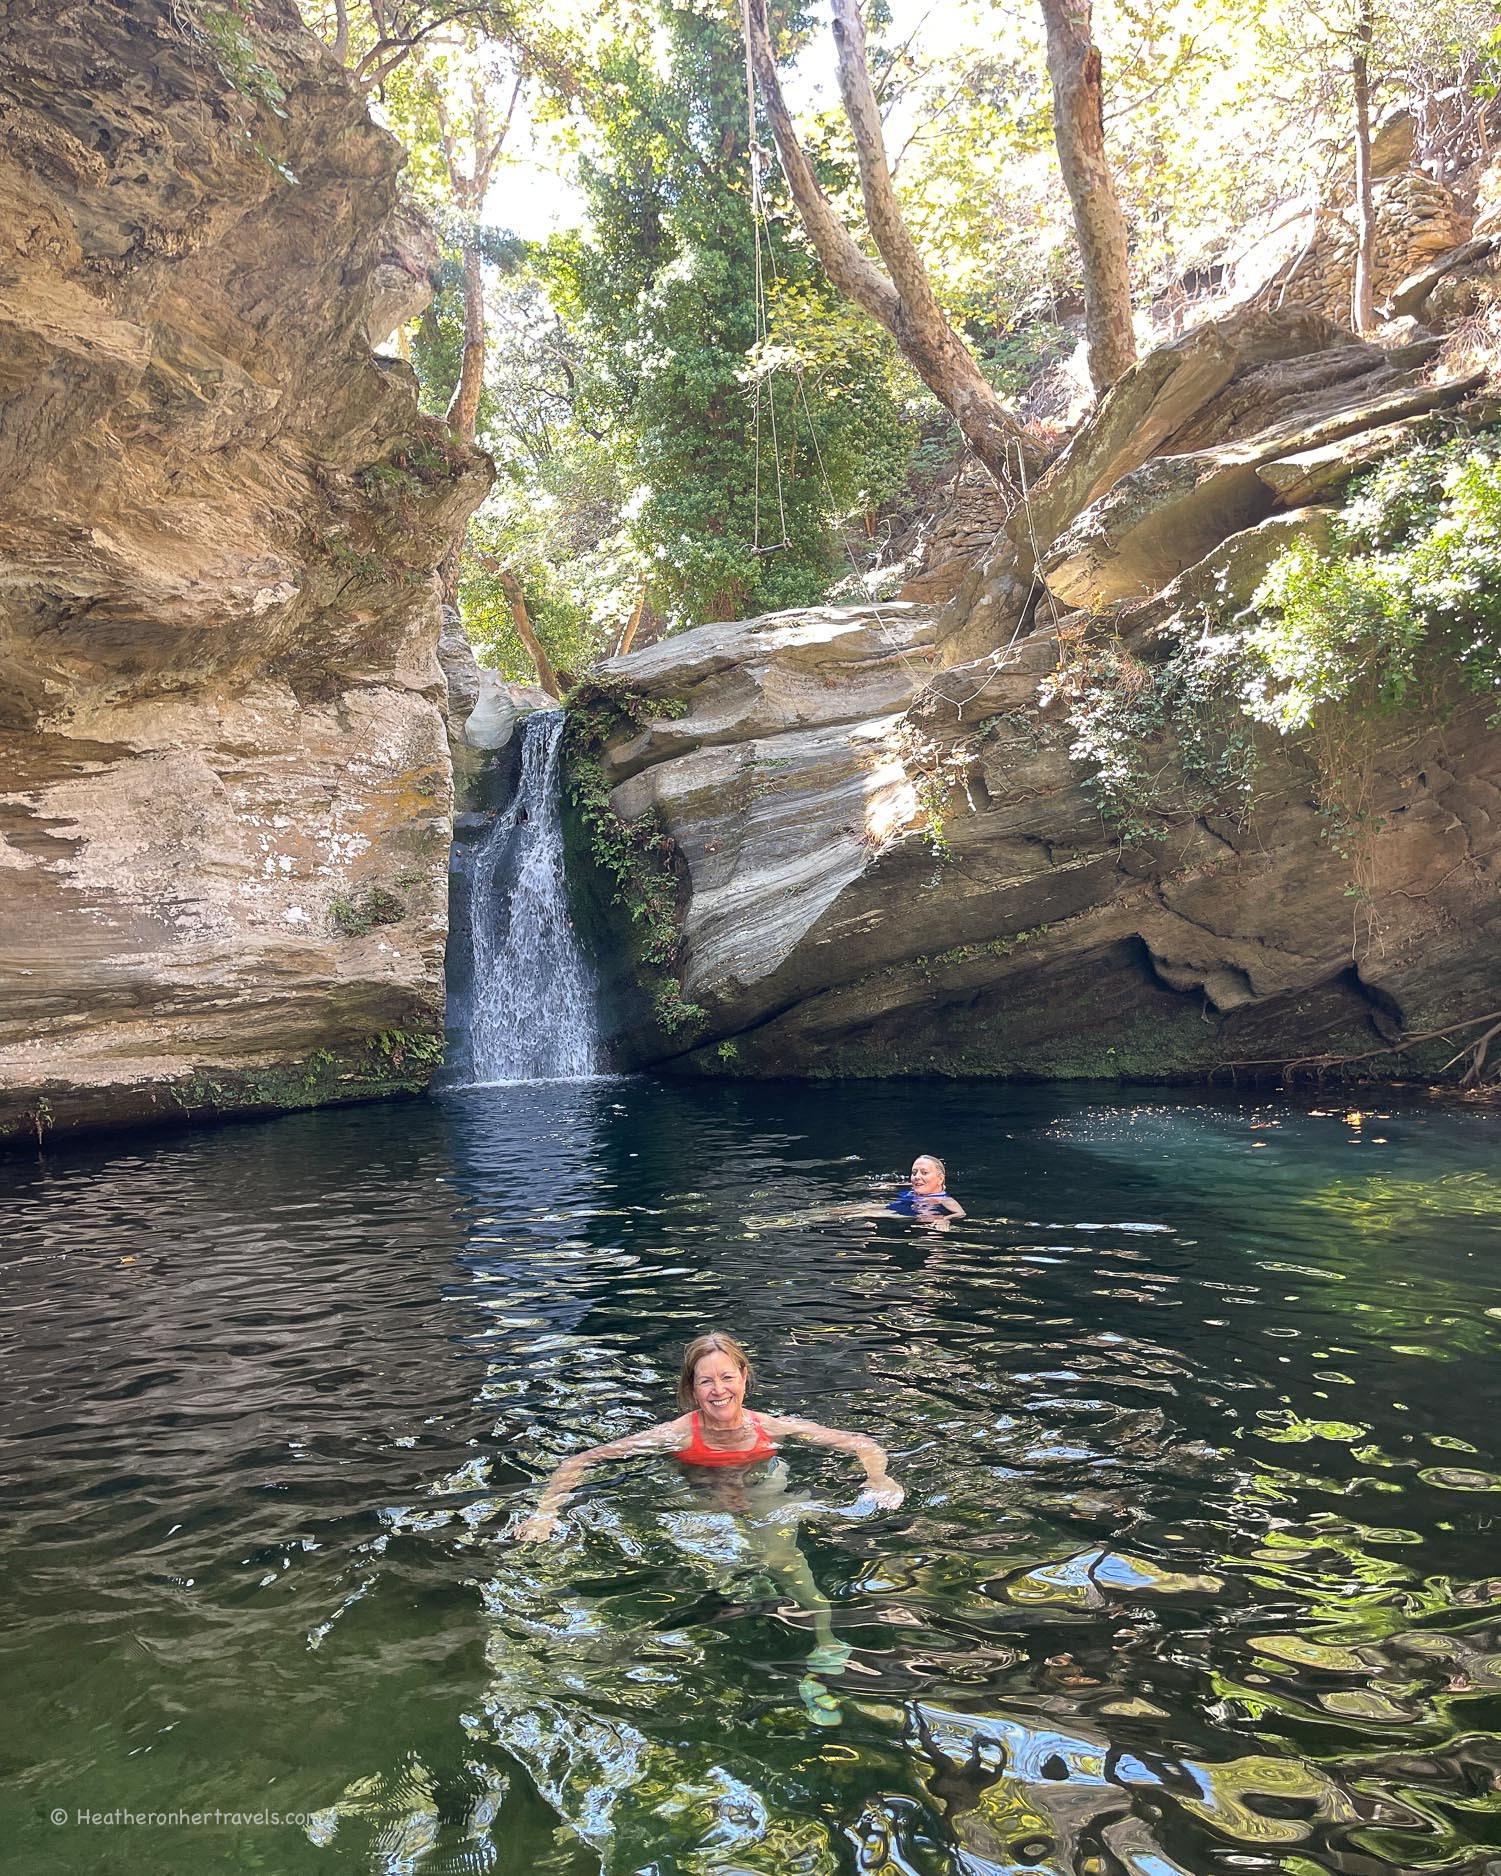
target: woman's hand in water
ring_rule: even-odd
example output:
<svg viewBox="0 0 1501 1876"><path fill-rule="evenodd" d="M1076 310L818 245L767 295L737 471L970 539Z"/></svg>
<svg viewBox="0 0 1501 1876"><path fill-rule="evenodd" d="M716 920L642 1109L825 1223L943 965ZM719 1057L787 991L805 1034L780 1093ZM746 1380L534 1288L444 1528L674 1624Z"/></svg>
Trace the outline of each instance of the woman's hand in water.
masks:
<svg viewBox="0 0 1501 1876"><path fill-rule="evenodd" d="M538 1512L524 1519L515 1529L513 1535L516 1542L542 1542L561 1536L563 1528L561 1520L552 1513Z"/></svg>
<svg viewBox="0 0 1501 1876"><path fill-rule="evenodd" d="M876 1508L894 1510L903 1503L905 1496L904 1488L888 1476L869 1480L861 1497Z"/></svg>

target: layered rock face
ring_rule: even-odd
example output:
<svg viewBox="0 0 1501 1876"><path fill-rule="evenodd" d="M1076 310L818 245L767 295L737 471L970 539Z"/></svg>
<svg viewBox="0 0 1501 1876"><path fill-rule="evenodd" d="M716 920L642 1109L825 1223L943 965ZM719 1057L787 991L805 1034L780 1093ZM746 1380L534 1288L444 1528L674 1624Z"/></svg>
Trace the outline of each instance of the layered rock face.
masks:
<svg viewBox="0 0 1501 1876"><path fill-rule="evenodd" d="M605 682L623 681L684 715L658 721L607 751L611 773L621 778L610 803L628 822L655 810L675 842L688 877L686 994L729 1012L726 1031L760 1020L789 994L810 995L844 975L849 959L824 945L823 924L859 882L883 844L913 822L918 800L902 756L904 714L934 669L935 609L900 602L878 607L824 608L701 628L597 667ZM661 1040L630 1018L631 1000L616 993L609 1000L628 1015L618 1038L629 1059L652 1058Z"/></svg>
<svg viewBox="0 0 1501 1876"><path fill-rule="evenodd" d="M1353 1058L1376 1074L1439 1073L1501 1008L1501 735L1485 721L1496 700L1457 696L1425 717L1382 720L1358 752L1359 832L1342 836L1308 751L1265 732L1253 806L1204 806L1176 784L1178 751L1167 733L1153 747L1168 810L1154 838L1125 841L1104 822L1066 714L1089 636L1108 615L1124 659L1160 657L1161 629L1205 603L1235 611L1289 539L1319 537L1349 475L1404 442L1438 409L1494 421L1479 376L1431 372L1432 344L1393 351L1354 342L1315 312L1243 310L1140 361L1051 470L1001 546L939 614L915 605L779 617L690 633L605 668L611 677L673 708L607 749L622 815L657 809L685 866L683 993L707 1013L691 1047L624 1034L625 1053L712 1073L1194 1077L1224 1070L1254 1080L1311 1058Z"/></svg>
<svg viewBox="0 0 1501 1876"><path fill-rule="evenodd" d="M285 0L259 0L251 33L231 9L140 0L12 0L0 21L0 748L0 1135L44 1136L55 1127L338 1098L425 1080L440 1037L450 779L433 571L485 488L485 465L418 415L410 370L370 349L427 296L431 248L397 203L398 150Z"/></svg>

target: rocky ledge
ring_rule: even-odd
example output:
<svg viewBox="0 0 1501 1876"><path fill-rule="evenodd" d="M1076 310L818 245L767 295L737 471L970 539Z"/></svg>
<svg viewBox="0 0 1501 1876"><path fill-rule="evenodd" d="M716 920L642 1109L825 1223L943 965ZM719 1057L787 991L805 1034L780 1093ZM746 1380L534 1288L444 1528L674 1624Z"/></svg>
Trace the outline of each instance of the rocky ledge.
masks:
<svg viewBox="0 0 1501 1876"><path fill-rule="evenodd" d="M1104 402L1010 525L1009 536L938 615L913 604L784 616L691 632L603 667L602 681L637 699L599 751L625 824L653 812L679 868L679 1006L693 1017L668 1035L618 995L617 1047L624 1059L707 1073L1191 1078L1276 1076L1299 1064L1357 1074L1459 1076L1501 1007L1501 733L1486 720L1497 699L1458 693L1380 723L1356 755L1359 828L1335 826L1313 754L1296 739L1262 731L1253 799L1205 801L1184 783L1183 753L1165 727L1151 743L1157 815L1129 836L1107 822L1068 705L1104 645L1123 671L1146 672L1197 606L1234 614L1290 539L1321 539L1348 479L1434 422L1494 423L1500 413L1479 372L1436 363L1430 334L1391 349L1357 342L1314 311L1248 309L1194 331L1141 361ZM1497 267L1493 249L1456 258L1471 279Z"/></svg>
<svg viewBox="0 0 1501 1876"><path fill-rule="evenodd" d="M53 1129L336 1099L424 1083L441 1049L447 853L451 799L434 571L485 487L485 465L418 414L411 371L371 349L427 297L432 252L397 202L399 151L286 0L258 0L253 40L238 11L181 0L11 0L0 16L0 568L0 1137L44 1139Z"/></svg>

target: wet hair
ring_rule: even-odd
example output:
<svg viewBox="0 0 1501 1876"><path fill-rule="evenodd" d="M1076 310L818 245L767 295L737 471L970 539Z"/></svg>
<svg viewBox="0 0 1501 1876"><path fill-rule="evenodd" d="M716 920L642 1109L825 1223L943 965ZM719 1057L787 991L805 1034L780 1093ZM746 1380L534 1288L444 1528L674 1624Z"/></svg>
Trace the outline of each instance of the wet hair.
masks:
<svg viewBox="0 0 1501 1876"><path fill-rule="evenodd" d="M743 1375L748 1391L754 1380L753 1367L743 1348L732 1336L720 1331L712 1331L696 1337L685 1350L677 1386L677 1402L684 1410L694 1406L694 1374L697 1366L708 1354L721 1353L728 1355Z"/></svg>
<svg viewBox="0 0 1501 1876"><path fill-rule="evenodd" d="M921 1153L914 1156L915 1160L925 1160L933 1164L937 1167L946 1187L947 1173L944 1161L937 1156L929 1153Z"/></svg>

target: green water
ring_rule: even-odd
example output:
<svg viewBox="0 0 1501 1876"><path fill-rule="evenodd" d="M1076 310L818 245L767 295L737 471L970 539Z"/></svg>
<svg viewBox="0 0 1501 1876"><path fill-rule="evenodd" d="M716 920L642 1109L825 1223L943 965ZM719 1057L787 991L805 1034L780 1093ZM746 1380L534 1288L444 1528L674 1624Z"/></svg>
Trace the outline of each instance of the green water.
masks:
<svg viewBox="0 0 1501 1876"><path fill-rule="evenodd" d="M1501 1872L1500 1117L1466 1110L1235 1100L938 1085L689 1088L640 1081L482 1090L434 1101L55 1150L2 1165L0 1863L35 1875L226 1870L557 1873L843 1872L1172 1876L1174 1872ZM837 1725L816 1726L799 1692L817 1630L759 1527L694 1492L671 1462L644 1460L592 1473L560 1544L518 1547L504 1530L566 1453L668 1415L681 1344L716 1322L752 1344L759 1405L877 1434L909 1496L900 1512L860 1515L857 1465L801 1447L786 1454L803 1557L851 1661L824 1679ZM829 1211L892 1190L916 1150L944 1153L969 1218L945 1233ZM198 1824L135 1817L220 1812Z"/></svg>

